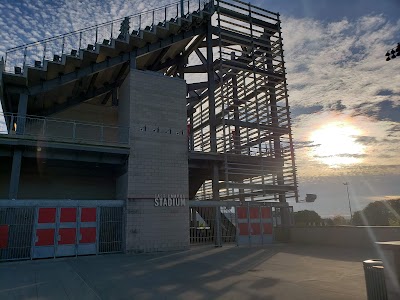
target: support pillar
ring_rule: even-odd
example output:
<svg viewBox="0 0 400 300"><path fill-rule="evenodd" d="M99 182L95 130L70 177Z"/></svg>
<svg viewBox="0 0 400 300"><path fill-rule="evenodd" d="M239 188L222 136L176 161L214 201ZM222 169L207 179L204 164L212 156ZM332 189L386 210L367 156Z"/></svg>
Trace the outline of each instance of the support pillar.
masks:
<svg viewBox="0 0 400 300"><path fill-rule="evenodd" d="M15 149L13 155L12 167L11 174L9 192L9 199L17 199L19 187L20 175L21 166L22 154L22 150L18 149Z"/></svg>
<svg viewBox="0 0 400 300"><path fill-rule="evenodd" d="M215 153L217 152L216 133L216 126L215 103L215 97L214 93L215 89L215 83L213 65L213 58L212 35L212 30L211 19L207 26L207 34L206 38L207 48L207 65L208 87L209 113L210 127L210 147L211 152ZM218 164L214 162L213 169L212 186L213 196L213 200L219 200L219 175Z"/></svg>
<svg viewBox="0 0 400 300"><path fill-rule="evenodd" d="M18 108L17 123L16 121L17 126L16 130L16 134L22 135L25 131L26 118L28 99L28 95L26 94L20 94Z"/></svg>
<svg viewBox="0 0 400 300"><path fill-rule="evenodd" d="M273 150L275 159L282 162L282 166L281 164L282 169L277 172L277 185L284 185L283 166L283 161L282 154L281 143L279 135L276 135L273 139L273 145L274 149ZM276 95L276 90L275 86L269 88L270 94L270 112L272 125L275 127L279 127L278 113ZM274 68L272 60L272 55L267 53L266 54L266 64L268 72L274 72ZM279 202L286 202L285 193L279 193ZM267 47L271 47L270 41L266 42Z"/></svg>

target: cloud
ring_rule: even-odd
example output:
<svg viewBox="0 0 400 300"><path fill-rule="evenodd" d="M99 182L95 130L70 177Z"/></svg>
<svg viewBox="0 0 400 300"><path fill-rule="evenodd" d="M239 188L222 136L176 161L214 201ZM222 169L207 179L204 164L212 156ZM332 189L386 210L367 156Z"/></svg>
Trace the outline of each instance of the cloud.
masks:
<svg viewBox="0 0 400 300"><path fill-rule="evenodd" d="M292 109L291 112L292 117L297 117L301 115L308 114L312 114L323 110L324 107L321 105L315 105L307 107L303 106L297 106Z"/></svg>
<svg viewBox="0 0 400 300"><path fill-rule="evenodd" d="M383 101L382 97L388 97L389 95L376 95L385 91L391 90L393 94L400 93L399 83L400 79L396 63L388 64L385 59L386 50L392 47L394 38L400 30L400 21L395 22L389 21L382 15L371 15L352 21L345 19L335 22L327 22L311 19L301 19L289 17L284 18L282 24L288 81L290 90L290 98L291 106L305 106L301 102L307 101L307 106L324 105L341 100L341 104L350 109L361 102L369 101L374 102Z"/></svg>
<svg viewBox="0 0 400 300"><path fill-rule="evenodd" d="M335 103L330 106L330 109L336 111L342 111L346 109L347 108L345 104L344 106L342 103L342 100L337 100Z"/></svg>
<svg viewBox="0 0 400 300"><path fill-rule="evenodd" d="M376 143L379 140L375 137L371 136L358 136L355 141L358 143L364 144L367 145Z"/></svg>
<svg viewBox="0 0 400 300"><path fill-rule="evenodd" d="M331 157L346 158L350 157L353 158L364 158L368 156L365 154L360 154L344 153L340 153L342 154L330 155L314 155L315 158L327 158Z"/></svg>
<svg viewBox="0 0 400 300"><path fill-rule="evenodd" d="M385 201L390 200L388 201L393 200L400 200L400 195L383 195L381 196L374 196L368 197L368 200L373 201Z"/></svg>
<svg viewBox="0 0 400 300"><path fill-rule="evenodd" d="M395 122L400 122L400 105L397 105L395 101L391 100L384 100L379 102L374 103L370 102L364 102L356 106L354 110L356 115L364 115L372 117L380 121L387 120Z"/></svg>
<svg viewBox="0 0 400 300"><path fill-rule="evenodd" d="M295 149L308 148L312 148L320 146L320 144L316 144L312 141L299 141L301 142L296 142L294 143Z"/></svg>
<svg viewBox="0 0 400 300"><path fill-rule="evenodd" d="M399 93L395 93L392 89L380 89L382 90L378 90L376 93L377 96L389 96L398 94Z"/></svg>

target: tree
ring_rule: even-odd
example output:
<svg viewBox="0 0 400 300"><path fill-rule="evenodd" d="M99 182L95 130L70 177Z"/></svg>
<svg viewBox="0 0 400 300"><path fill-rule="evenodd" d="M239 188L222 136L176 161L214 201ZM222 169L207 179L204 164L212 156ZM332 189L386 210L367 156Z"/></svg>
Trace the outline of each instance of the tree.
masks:
<svg viewBox="0 0 400 300"><path fill-rule="evenodd" d="M376 201L368 204L362 211L358 211L354 213L352 221L354 225L360 225L383 226L392 226L400 224L400 200Z"/></svg>
<svg viewBox="0 0 400 300"><path fill-rule="evenodd" d="M377 226L388 226L389 224L389 209L385 202L387 201L374 201L376 202L369 203L363 210L363 214L368 225Z"/></svg>
<svg viewBox="0 0 400 300"><path fill-rule="evenodd" d="M366 225L364 221L363 220L362 213L364 212L360 211L357 211L353 213L353 215L352 224L357 226Z"/></svg>
<svg viewBox="0 0 400 300"><path fill-rule="evenodd" d="M324 217L323 222L325 225L326 226L331 226L335 225L332 219L330 218L325 218Z"/></svg>
<svg viewBox="0 0 400 300"><path fill-rule="evenodd" d="M314 212L316 211L306 210L301 210L303 211L294 212L294 216L295 224L298 225L306 225L310 223L320 223L322 219L321 218L318 213Z"/></svg>
<svg viewBox="0 0 400 300"><path fill-rule="evenodd" d="M333 217L332 221L334 225L348 225L349 223L349 221L345 218L342 216L338 215Z"/></svg>

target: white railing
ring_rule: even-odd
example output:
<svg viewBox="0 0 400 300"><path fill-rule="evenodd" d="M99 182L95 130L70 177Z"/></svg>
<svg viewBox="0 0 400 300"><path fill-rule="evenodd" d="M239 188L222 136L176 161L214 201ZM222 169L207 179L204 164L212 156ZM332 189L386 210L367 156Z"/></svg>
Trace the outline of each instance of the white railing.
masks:
<svg viewBox="0 0 400 300"><path fill-rule="evenodd" d="M19 116L18 114L6 113L0 113L0 135L31 137L46 140L65 140L78 143L89 143L116 144L121 144L125 145L129 144L129 127L116 126L112 126L96 123L89 123L63 119L50 118L38 116Z"/></svg>
<svg viewBox="0 0 400 300"><path fill-rule="evenodd" d="M25 66L43 67L45 61L52 61L61 62L63 54L67 55L79 57L80 53L79 49L95 50L97 44L111 46L113 40L117 39L122 40L127 40L129 34L137 34L142 29L150 29L154 26L160 25L163 26L169 21L176 21L178 17L184 17L193 12L198 12L206 7L212 0L187 0L182 2L178 2L154 9L111 21L99 24L79 30L28 44L8 49L5 56L5 72L10 73L23 73Z"/></svg>

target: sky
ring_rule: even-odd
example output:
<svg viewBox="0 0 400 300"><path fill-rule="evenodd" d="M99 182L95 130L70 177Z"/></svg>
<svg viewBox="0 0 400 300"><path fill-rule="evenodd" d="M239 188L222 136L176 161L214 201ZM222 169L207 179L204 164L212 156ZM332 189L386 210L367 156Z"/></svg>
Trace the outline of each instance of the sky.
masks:
<svg viewBox="0 0 400 300"><path fill-rule="evenodd" d="M323 216L349 215L347 191L344 182L348 182L349 194L353 211L361 209L372 201L400 198L400 118L400 57L389 62L385 62L385 53L400 41L400 0L256 0L251 3L281 14L284 51L296 153L300 198L304 199L306 193L316 193L318 198L314 203L293 203L295 210L309 209L315 210ZM0 0L0 56L4 55L5 49L82 28L174 2L165 0L156 1L118 0L111 1L97 0L60 0L56 1Z"/></svg>

